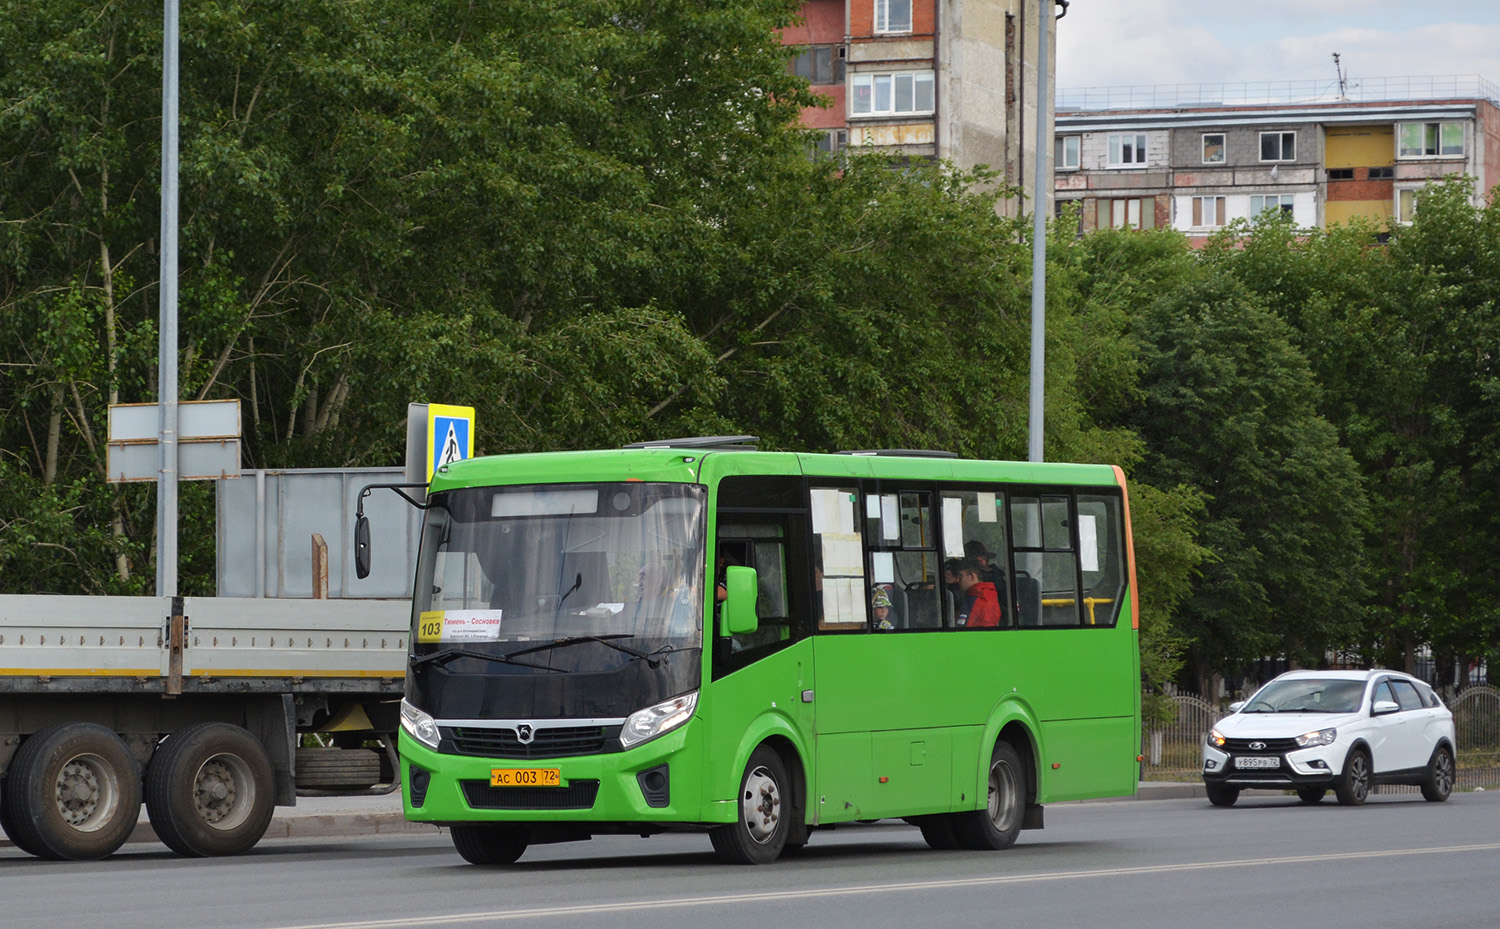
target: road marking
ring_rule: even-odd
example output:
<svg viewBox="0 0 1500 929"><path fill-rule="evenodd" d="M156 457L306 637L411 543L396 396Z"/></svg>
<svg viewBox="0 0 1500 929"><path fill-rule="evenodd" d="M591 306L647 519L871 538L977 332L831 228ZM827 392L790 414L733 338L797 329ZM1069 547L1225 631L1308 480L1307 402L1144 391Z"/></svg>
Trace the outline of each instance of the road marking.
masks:
<svg viewBox="0 0 1500 929"><path fill-rule="evenodd" d="M642 900L427 916L291 925L276 929L394 929L554 917L560 917L746 903L937 890L1132 875L1161 874L1261 866L1352 861L1420 855L1455 854L1500 850L1500 842L1474 845L1368 851L1100 869L919 881L850 887L724 894L665 900Z"/></svg>

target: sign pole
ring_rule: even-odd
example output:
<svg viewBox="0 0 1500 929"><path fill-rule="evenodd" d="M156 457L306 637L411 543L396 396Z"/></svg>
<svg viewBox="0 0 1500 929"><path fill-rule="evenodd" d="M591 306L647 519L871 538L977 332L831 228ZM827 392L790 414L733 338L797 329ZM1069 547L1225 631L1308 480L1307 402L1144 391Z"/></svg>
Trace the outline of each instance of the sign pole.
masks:
<svg viewBox="0 0 1500 929"><path fill-rule="evenodd" d="M164 0L161 239L159 325L159 384L161 467L158 478L156 595L176 598L178 590L178 447L178 204L179 0Z"/></svg>

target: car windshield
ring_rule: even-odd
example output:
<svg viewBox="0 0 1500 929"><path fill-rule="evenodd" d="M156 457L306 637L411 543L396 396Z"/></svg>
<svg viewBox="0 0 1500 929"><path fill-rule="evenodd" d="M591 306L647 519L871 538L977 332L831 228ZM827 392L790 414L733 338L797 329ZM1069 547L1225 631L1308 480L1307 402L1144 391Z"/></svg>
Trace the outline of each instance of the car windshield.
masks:
<svg viewBox="0 0 1500 929"><path fill-rule="evenodd" d="M1248 713L1349 713L1359 709L1365 685L1365 681L1321 678L1302 678L1271 682L1255 694L1246 704L1242 711Z"/></svg>

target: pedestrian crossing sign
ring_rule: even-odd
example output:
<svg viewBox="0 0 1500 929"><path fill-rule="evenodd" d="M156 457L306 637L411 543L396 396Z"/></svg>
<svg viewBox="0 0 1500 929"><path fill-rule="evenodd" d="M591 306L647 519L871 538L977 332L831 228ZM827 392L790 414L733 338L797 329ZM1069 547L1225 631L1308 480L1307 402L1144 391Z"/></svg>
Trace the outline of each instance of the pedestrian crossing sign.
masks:
<svg viewBox="0 0 1500 929"><path fill-rule="evenodd" d="M473 457L474 408L436 404L427 404L427 432L428 446L426 480L430 483L435 472L444 465Z"/></svg>

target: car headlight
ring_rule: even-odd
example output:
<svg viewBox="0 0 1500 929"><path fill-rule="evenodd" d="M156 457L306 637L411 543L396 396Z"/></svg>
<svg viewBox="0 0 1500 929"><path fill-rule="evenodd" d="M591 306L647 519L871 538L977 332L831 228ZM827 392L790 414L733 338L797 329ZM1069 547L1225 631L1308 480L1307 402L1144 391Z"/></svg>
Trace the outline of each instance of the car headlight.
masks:
<svg viewBox="0 0 1500 929"><path fill-rule="evenodd" d="M435 720L431 715L417 708L404 699L400 703L400 717L402 726L413 739L433 749L437 749L440 739L440 733Z"/></svg>
<svg viewBox="0 0 1500 929"><path fill-rule="evenodd" d="M1337 729L1330 728L1302 734L1296 737L1295 741L1299 747L1314 747L1328 745L1335 741Z"/></svg>
<svg viewBox="0 0 1500 929"><path fill-rule="evenodd" d="M1209 745L1216 747L1223 747L1226 742L1225 737L1216 729L1211 729L1207 736L1207 741Z"/></svg>
<svg viewBox="0 0 1500 929"><path fill-rule="evenodd" d="M626 720L619 737L622 746L627 749L635 745L658 736L679 726L691 718L696 706L697 693L693 692L670 699L633 713Z"/></svg>

